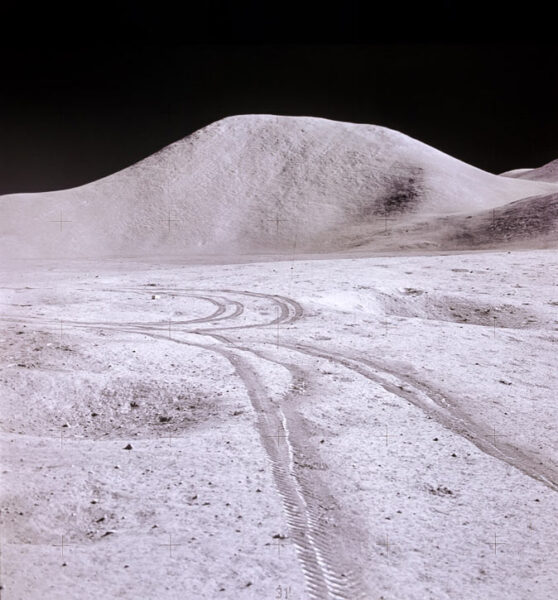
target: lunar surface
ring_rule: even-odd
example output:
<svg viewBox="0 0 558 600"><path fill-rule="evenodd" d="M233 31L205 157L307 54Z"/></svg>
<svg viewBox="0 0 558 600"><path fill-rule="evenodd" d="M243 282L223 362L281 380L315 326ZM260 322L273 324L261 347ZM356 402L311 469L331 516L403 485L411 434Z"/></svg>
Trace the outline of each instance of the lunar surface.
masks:
<svg viewBox="0 0 558 600"><path fill-rule="evenodd" d="M306 118L246 115L221 120L119 173L76 189L0 197L1 405L1 596L7 600L180 599L546 600L558 596L558 367L558 191L557 162L493 176L401 134L381 127Z"/></svg>

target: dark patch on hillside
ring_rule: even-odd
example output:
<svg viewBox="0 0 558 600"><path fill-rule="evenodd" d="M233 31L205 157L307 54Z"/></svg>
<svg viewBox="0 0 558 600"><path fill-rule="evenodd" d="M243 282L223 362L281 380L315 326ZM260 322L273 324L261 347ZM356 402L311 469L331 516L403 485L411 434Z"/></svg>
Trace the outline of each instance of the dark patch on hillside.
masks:
<svg viewBox="0 0 558 600"><path fill-rule="evenodd" d="M374 212L375 215L398 215L414 211L418 206L423 193L422 176L422 169L418 168L409 169L409 174L395 177L391 181L385 193L379 199Z"/></svg>
<svg viewBox="0 0 558 600"><path fill-rule="evenodd" d="M380 182L375 181L373 185L376 189L371 193L369 198L364 199L361 204L356 210L356 214L352 215L358 222L381 222L382 218L411 213L418 209L424 194L423 177L423 170L417 167L411 168L393 164L387 178L381 177Z"/></svg>

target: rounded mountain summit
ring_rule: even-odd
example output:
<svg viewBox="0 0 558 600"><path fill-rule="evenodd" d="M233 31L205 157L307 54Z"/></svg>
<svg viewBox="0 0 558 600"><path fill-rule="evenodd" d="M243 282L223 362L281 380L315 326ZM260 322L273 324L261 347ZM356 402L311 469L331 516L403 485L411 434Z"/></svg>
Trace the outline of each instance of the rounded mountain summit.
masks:
<svg viewBox="0 0 558 600"><path fill-rule="evenodd" d="M261 115L242 115L221 119L120 172L76 188L53 192L0 196L0 250L4 256L27 258L52 258L221 255L278 253L407 250L420 249L458 249L515 244L543 247L557 242L558 182L546 179L494 175L471 166L403 134L383 127L332 121L320 118Z"/></svg>

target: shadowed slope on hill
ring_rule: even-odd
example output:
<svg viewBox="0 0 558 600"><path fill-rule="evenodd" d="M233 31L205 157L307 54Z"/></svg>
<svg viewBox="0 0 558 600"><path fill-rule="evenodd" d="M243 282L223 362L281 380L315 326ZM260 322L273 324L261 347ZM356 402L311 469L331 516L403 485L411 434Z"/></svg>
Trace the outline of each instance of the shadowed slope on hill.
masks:
<svg viewBox="0 0 558 600"><path fill-rule="evenodd" d="M78 188L56 192L12 195L0 198L0 240L4 254L23 257L52 257L217 254L341 250L355 245L351 233L355 228L381 232L384 224L401 227L420 219L432 220L442 215L470 213L498 207L522 198L558 191L556 184L496 176L474 168L398 132L376 126L345 123L307 117L281 117L265 115L249 115L225 118L166 148L152 156L116 174ZM385 247L384 237L373 234L376 250Z"/></svg>
<svg viewBox="0 0 558 600"><path fill-rule="evenodd" d="M448 230L443 243L444 247L493 247L503 244L511 245L515 244L522 245L528 244L530 240L537 239L542 247L556 246L558 242L558 193L519 200L499 209L482 213L470 218L454 219L451 224L452 230Z"/></svg>
<svg viewBox="0 0 558 600"><path fill-rule="evenodd" d="M454 250L487 249L503 247L510 248L548 248L558 246L558 191L557 193L532 197L516 201L498 208L467 214L451 214L440 216L419 217L401 222L392 222L388 220L382 225L361 225L348 227L338 232L332 232L329 238L323 240L323 249L333 251L340 247L352 252L368 252L378 250L393 252L420 250L438 250L443 251Z"/></svg>

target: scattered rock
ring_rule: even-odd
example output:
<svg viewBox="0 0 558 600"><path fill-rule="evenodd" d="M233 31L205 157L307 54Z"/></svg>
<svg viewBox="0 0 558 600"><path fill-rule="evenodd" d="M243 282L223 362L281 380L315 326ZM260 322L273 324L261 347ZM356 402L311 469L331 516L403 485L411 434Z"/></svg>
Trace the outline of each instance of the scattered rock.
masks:
<svg viewBox="0 0 558 600"><path fill-rule="evenodd" d="M407 295L411 295L415 296L418 295L422 295L424 292L425 291L413 288L406 288L405 287L404 292Z"/></svg>
<svg viewBox="0 0 558 600"><path fill-rule="evenodd" d="M438 485L437 488L433 488L432 486L428 486L428 491L433 494L439 496L452 496L454 492L444 486Z"/></svg>
<svg viewBox="0 0 558 600"><path fill-rule="evenodd" d="M129 450L131 450L133 448L131 444L129 442L124 448L124 449Z"/></svg>
<svg viewBox="0 0 558 600"><path fill-rule="evenodd" d="M113 530L108 530L101 536L102 538L113 534L116 532Z"/></svg>

